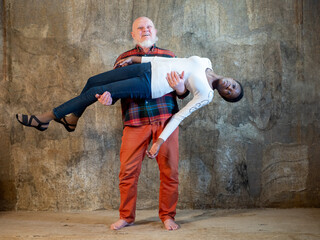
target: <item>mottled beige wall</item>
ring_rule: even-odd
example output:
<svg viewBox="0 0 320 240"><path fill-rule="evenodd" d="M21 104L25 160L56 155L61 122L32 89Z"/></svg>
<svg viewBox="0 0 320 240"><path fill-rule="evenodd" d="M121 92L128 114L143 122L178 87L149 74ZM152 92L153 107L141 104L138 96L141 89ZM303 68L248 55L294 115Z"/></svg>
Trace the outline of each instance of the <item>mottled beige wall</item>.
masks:
<svg viewBox="0 0 320 240"><path fill-rule="evenodd" d="M178 208L277 206L281 207L320 206L320 136L319 81L320 45L317 39L320 32L320 3L315 0L262 1L258 0L144 0L140 1L126 0L115 1L107 0L26 0L22 1L6 0L1 2L1 42L0 59L1 63L0 114L1 149L0 176L1 209L36 210L58 210L118 208L119 202L118 180L119 164L119 152L122 130L120 104L108 108L97 104L88 108L74 133L67 133L62 126L52 123L49 130L42 132L21 126L14 119L14 113L39 113L77 95L90 75L111 69L116 57L133 46L130 34L132 21L139 16L148 16L153 20L158 30L159 41L158 46L172 50L180 57L198 55L210 58L217 73L239 79L244 83L245 97L240 103L232 104L224 102L216 95L213 102L184 121L180 128L180 195ZM154 160L145 159L139 183L138 208L158 208L159 168ZM184 106L189 98L178 103Z"/></svg>
<svg viewBox="0 0 320 240"><path fill-rule="evenodd" d="M0 210L9 210L14 208L16 203L16 199L17 195L15 183L15 175L13 171L14 164L11 153L12 146L11 137L11 131L12 121L11 119L12 113L10 101L10 82L12 79L11 69L10 54L10 49L8 44L7 27L5 23L7 18L7 13L4 4L1 3L0 8L0 24L1 28L0 35Z"/></svg>

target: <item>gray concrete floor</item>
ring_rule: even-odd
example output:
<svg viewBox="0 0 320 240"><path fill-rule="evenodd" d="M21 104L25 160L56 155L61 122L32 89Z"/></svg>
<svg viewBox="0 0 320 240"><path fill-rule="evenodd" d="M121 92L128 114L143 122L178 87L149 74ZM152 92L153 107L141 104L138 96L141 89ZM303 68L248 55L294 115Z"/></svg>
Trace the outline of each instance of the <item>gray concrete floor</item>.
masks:
<svg viewBox="0 0 320 240"><path fill-rule="evenodd" d="M243 209L239 210L181 210L177 212L176 220L180 224L181 229L174 231L165 231L157 215L157 210L138 210L135 225L116 231L110 230L109 225L118 219L118 211L67 212L26 212L22 211L14 212L0 212L0 239L110 239L114 240L121 239L180 239L184 240L209 239L222 239L227 240L231 239L244 240L252 239L257 240L263 239L270 240L296 240L301 239L316 240L320 240L320 209Z"/></svg>

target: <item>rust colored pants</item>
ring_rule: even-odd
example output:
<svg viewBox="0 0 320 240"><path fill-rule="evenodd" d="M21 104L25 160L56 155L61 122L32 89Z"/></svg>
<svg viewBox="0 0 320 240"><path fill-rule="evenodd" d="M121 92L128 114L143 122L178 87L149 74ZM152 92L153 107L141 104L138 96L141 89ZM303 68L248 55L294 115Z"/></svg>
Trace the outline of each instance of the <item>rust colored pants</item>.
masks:
<svg viewBox="0 0 320 240"><path fill-rule="evenodd" d="M119 185L121 200L119 211L120 213L120 218L130 223L135 220L137 193L137 189L138 179L140 174L142 162L146 154L145 153L148 148L151 139L156 140L161 133L165 125L164 121L149 125L145 125L137 127L126 126L123 131L122 143L120 153L120 159L121 163L119 177ZM179 129L177 128L163 144L156 159L159 167L160 173L159 207L159 216L162 221L164 221L169 218L174 219L176 212L176 207L178 199L178 168L179 152L178 135Z"/></svg>

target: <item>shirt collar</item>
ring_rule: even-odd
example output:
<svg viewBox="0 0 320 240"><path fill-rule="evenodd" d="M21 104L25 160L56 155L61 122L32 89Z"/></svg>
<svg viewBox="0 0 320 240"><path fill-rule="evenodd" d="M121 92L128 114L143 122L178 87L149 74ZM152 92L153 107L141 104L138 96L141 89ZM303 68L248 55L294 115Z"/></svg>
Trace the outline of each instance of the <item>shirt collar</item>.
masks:
<svg viewBox="0 0 320 240"><path fill-rule="evenodd" d="M153 44L149 49L149 50L146 54L150 52L153 52L155 50L156 46L156 44ZM144 52L142 48L138 45L136 45L136 49L140 52Z"/></svg>

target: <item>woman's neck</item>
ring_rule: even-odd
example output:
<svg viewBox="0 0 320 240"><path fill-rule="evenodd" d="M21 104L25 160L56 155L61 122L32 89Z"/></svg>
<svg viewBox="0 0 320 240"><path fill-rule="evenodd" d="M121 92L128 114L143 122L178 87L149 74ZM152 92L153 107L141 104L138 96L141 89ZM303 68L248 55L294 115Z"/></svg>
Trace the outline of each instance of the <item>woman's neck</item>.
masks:
<svg viewBox="0 0 320 240"><path fill-rule="evenodd" d="M223 76L217 75L217 74L213 72L213 70L209 68L207 68L206 71L206 76L209 84L213 90L216 89L217 85L219 80L223 78Z"/></svg>

